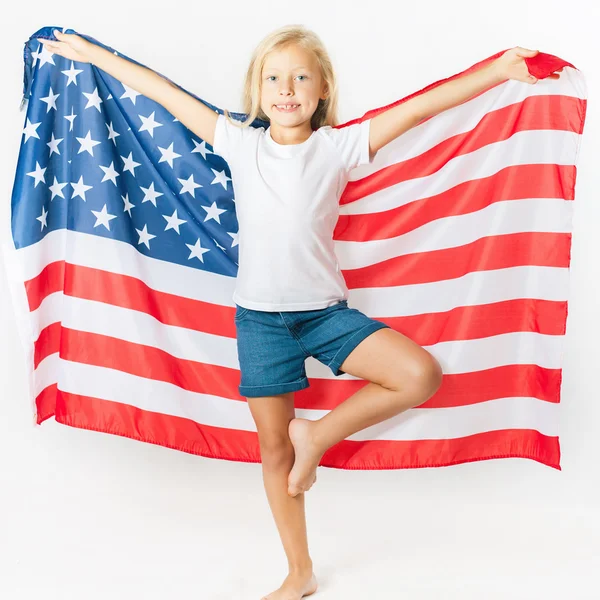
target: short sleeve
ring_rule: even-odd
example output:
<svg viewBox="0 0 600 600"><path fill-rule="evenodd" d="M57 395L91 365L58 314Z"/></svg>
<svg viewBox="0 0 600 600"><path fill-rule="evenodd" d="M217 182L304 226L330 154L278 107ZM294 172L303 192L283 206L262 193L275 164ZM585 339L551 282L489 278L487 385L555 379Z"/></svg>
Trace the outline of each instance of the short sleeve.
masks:
<svg viewBox="0 0 600 600"><path fill-rule="evenodd" d="M325 127L324 130L336 147L343 163L348 171L360 165L372 163L370 156L369 139L371 118L364 121L340 128Z"/></svg>
<svg viewBox="0 0 600 600"><path fill-rule="evenodd" d="M245 141L252 132L252 127L242 127L231 123L224 114L219 114L216 123L213 144L213 149L214 153L221 156L228 162L235 156L238 151L242 148Z"/></svg>

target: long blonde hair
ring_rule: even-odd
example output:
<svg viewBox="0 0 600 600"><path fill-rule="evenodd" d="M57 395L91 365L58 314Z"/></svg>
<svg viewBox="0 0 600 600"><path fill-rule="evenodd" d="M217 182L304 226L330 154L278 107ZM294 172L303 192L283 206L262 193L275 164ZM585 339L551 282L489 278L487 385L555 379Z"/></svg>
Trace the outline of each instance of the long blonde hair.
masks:
<svg viewBox="0 0 600 600"><path fill-rule="evenodd" d="M253 53L246 74L243 92L243 111L247 116L246 120L241 123L237 119L232 119L230 111L224 108L224 115L234 124L241 127L248 127L257 118L263 121L269 122L269 118L260 107L260 102L262 79L261 74L267 55L271 52L282 48L289 44L295 44L308 51L313 52L319 66L328 94L325 100L319 99L318 106L311 118L311 128L315 130L324 125L335 126L339 124L337 116L338 91L336 77L330 57L321 40L314 32L302 25L286 25L270 33L258 44Z"/></svg>

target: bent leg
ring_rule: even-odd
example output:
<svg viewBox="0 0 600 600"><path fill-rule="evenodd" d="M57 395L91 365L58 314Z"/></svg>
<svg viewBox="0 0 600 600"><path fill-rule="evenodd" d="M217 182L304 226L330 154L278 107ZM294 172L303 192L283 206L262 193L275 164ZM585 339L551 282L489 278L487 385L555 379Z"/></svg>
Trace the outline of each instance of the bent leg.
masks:
<svg viewBox="0 0 600 600"><path fill-rule="evenodd" d="M296 418L290 423L289 433L295 448L296 459L289 477L289 493L293 496L309 490L313 483L313 475L323 455L330 447L363 429L388 419L408 409L422 404L438 390L442 381L442 370L437 360L426 350L404 335L390 328L385 328L376 331L367 337L349 354L340 367L344 372L370 381L365 386L321 418L314 421Z"/></svg>
<svg viewBox="0 0 600 600"><path fill-rule="evenodd" d="M375 332L363 340L344 361L341 368L346 373L365 379L371 382L340 404L318 421L318 429L321 445L326 449L360 430L388 419L408 409L424 403L438 390L442 382L442 370L437 360L427 351L409 338L389 327Z"/></svg>

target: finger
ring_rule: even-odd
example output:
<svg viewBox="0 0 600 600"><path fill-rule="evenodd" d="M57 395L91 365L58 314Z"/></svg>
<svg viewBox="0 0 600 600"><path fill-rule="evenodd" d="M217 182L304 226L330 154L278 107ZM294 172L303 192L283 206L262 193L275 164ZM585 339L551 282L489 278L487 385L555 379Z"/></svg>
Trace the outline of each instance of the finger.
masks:
<svg viewBox="0 0 600 600"><path fill-rule="evenodd" d="M518 47L517 48L517 55L521 57L530 57L534 56L538 54L539 50L532 50L524 48Z"/></svg>

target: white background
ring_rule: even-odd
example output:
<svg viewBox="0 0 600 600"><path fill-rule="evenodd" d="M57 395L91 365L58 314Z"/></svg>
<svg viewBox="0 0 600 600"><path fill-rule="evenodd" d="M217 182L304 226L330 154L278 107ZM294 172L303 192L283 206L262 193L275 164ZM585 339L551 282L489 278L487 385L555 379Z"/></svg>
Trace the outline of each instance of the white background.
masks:
<svg viewBox="0 0 600 600"><path fill-rule="evenodd" d="M600 598L597 574L600 567L600 407L598 383L600 280L598 71L600 10L596 2L544 0L385 2L380 1L226 2L31 2L10 3L3 14L0 173L0 241L8 240L10 200L25 114L20 112L23 43L42 26L68 27L88 34L163 74L217 106L241 111L242 81L252 49L272 28L299 22L317 31L329 49L339 77L341 123L410 94L433 82L452 75L501 50L518 45L551 53L572 63L587 75L589 107L578 167L569 306L561 408L562 472L525 459L494 460L435 469L383 471L348 471L320 468L318 483L306 495L309 543L320 588L314 598L354 600L359 598L583 600ZM0 262L0 597L10 600L37 598L48 600L142 599L257 600L280 585L286 573L287 564L263 489L260 465L208 459L107 434L69 428L50 420L34 428L26 391L26 371L3 266Z"/></svg>

